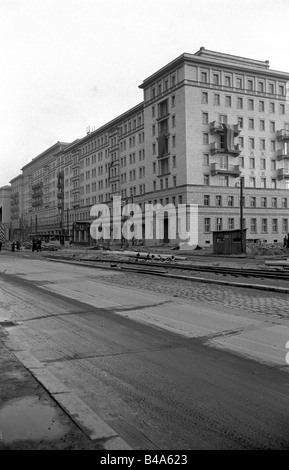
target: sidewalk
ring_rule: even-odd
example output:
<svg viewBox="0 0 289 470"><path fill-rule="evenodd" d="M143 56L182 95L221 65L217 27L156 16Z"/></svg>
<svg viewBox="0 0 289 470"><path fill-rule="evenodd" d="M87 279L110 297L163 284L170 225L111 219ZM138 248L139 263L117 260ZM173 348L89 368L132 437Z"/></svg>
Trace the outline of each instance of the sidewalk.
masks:
<svg viewBox="0 0 289 470"><path fill-rule="evenodd" d="M1 378L0 385L0 450L103 450L102 442L90 440L86 435L59 406L49 394L20 362L6 347L3 340L7 334L4 328L0 326L0 374Z"/></svg>

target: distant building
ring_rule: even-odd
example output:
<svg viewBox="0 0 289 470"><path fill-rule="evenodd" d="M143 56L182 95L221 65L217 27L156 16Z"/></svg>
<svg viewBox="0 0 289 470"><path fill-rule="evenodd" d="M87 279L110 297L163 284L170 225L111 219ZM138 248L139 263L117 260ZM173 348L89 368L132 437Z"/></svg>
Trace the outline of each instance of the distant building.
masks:
<svg viewBox="0 0 289 470"><path fill-rule="evenodd" d="M0 226L4 231L4 236L6 240L9 240L10 233L11 213L11 187L7 185L7 186L0 187ZM3 234L3 232L1 229L1 234Z"/></svg>

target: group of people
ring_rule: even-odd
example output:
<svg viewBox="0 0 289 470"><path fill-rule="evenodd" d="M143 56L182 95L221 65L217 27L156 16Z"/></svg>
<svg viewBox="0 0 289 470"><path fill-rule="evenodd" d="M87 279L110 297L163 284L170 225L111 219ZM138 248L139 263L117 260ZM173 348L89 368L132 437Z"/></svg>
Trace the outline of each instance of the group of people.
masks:
<svg viewBox="0 0 289 470"><path fill-rule="evenodd" d="M286 234L283 240L283 247L289 248L289 232L287 236Z"/></svg>
<svg viewBox="0 0 289 470"><path fill-rule="evenodd" d="M19 251L21 247L21 245L20 241L15 242L14 239L11 244L11 249L14 253L16 247L17 251Z"/></svg>

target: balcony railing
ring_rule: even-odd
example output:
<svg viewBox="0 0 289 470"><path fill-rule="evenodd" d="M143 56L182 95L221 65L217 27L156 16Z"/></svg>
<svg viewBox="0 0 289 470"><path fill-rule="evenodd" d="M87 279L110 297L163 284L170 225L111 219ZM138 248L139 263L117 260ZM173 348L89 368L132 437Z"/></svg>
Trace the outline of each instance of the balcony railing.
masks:
<svg viewBox="0 0 289 470"><path fill-rule="evenodd" d="M278 179L285 179L289 178L289 169L285 168L280 168L282 169L278 169L277 174Z"/></svg>
<svg viewBox="0 0 289 470"><path fill-rule="evenodd" d="M284 148L277 151L277 158L280 162L280 160L289 158L289 149L286 149Z"/></svg>
<svg viewBox="0 0 289 470"><path fill-rule="evenodd" d="M277 139L278 141L285 140L289 140L289 129L282 129L278 131L277 132Z"/></svg>
<svg viewBox="0 0 289 470"><path fill-rule="evenodd" d="M220 142L215 142L210 144L210 151L212 155L219 153L223 153L230 154L238 156L241 153L240 146L239 144L235 144L233 149L226 149L222 147Z"/></svg>
<svg viewBox="0 0 289 470"><path fill-rule="evenodd" d="M224 133L224 128L222 123L218 121L212 121L210 124L210 132L211 134L218 133ZM229 126L234 130L234 137L236 137L240 134L241 130L238 123L237 125L233 125Z"/></svg>
<svg viewBox="0 0 289 470"><path fill-rule="evenodd" d="M230 165L218 163L215 163L211 164L211 172L212 176L214 176L218 174L222 174L231 175L237 177L239 177L241 173L239 165Z"/></svg>

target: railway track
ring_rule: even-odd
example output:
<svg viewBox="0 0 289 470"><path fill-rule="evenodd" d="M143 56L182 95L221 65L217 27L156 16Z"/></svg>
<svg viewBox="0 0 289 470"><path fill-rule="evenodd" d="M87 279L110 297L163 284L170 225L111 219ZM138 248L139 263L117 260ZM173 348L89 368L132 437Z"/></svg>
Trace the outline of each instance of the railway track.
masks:
<svg viewBox="0 0 289 470"><path fill-rule="evenodd" d="M95 264L101 263L102 264L107 264L121 267L123 269L128 269L134 267L133 271L140 269L147 272L151 271L155 272L161 268L170 271L204 272L233 276L234 277L253 277L263 279L269 278L272 279L276 279L289 280L289 271L269 268L265 269L236 268L220 266L198 265L189 265L180 263L165 261L155 261L145 260L141 261L136 259L134 260L123 260L111 259L107 260L103 259L99 259L94 261L90 260L90 263Z"/></svg>

